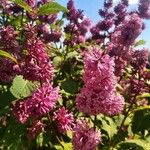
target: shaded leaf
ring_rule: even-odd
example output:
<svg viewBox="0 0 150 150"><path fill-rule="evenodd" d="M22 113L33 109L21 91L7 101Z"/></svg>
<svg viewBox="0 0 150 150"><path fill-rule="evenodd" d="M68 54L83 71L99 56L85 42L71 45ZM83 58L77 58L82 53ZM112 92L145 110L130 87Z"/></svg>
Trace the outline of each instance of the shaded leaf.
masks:
<svg viewBox="0 0 150 150"><path fill-rule="evenodd" d="M132 126L131 126L133 134L134 133L138 133L139 131L143 131L149 129L150 129L150 108L146 108L148 107L144 108L141 109L140 107L140 109L135 111L132 122Z"/></svg>
<svg viewBox="0 0 150 150"><path fill-rule="evenodd" d="M25 128L24 126L19 124L12 118L11 117L8 121L7 125L8 125L5 129L3 133L1 141L3 144L4 145L8 147L10 148L8 149L16 150L21 149L22 145L21 147L22 143L22 136L23 136L25 132Z"/></svg>
<svg viewBox="0 0 150 150"><path fill-rule="evenodd" d="M132 148L132 149L137 150L149 150L150 144L150 143L147 142L143 140L138 139L135 139L131 140L124 141L120 143L119 142L119 146L118 150L128 150Z"/></svg>
<svg viewBox="0 0 150 150"><path fill-rule="evenodd" d="M6 114L10 112L10 108L9 107L5 107L5 108L0 109L0 117L5 115Z"/></svg>
<svg viewBox="0 0 150 150"><path fill-rule="evenodd" d="M61 88L65 90L65 92L67 92L73 94L77 92L78 90L78 83L72 79L68 79L64 81L61 83Z"/></svg>
<svg viewBox="0 0 150 150"><path fill-rule="evenodd" d="M2 89L0 89L0 107L3 108L6 106L9 106L11 102L15 100L16 99L12 94L9 89L9 86L2 86Z"/></svg>

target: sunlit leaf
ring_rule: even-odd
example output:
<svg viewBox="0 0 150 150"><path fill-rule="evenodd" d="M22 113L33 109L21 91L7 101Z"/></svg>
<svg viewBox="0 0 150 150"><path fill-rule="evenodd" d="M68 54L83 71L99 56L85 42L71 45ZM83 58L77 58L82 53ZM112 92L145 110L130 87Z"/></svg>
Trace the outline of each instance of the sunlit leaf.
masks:
<svg viewBox="0 0 150 150"><path fill-rule="evenodd" d="M135 43L134 47L141 46L141 45L145 45L146 43L146 41L144 40L139 40L139 41Z"/></svg>
<svg viewBox="0 0 150 150"><path fill-rule="evenodd" d="M2 50L0 50L0 56L6 57L12 60L17 63L17 60L12 56L8 53Z"/></svg>
<svg viewBox="0 0 150 150"><path fill-rule="evenodd" d="M32 9L25 1L21 0L12 0L13 2L21 7L25 10L29 12L33 11L32 10Z"/></svg>
<svg viewBox="0 0 150 150"><path fill-rule="evenodd" d="M67 12L67 9L56 2L50 2L52 3L47 3L40 7L38 13L40 15L46 15L53 14L57 13L61 11L63 12Z"/></svg>
<svg viewBox="0 0 150 150"><path fill-rule="evenodd" d="M35 88L36 86L31 82L27 80L24 80L22 76L16 76L18 77L14 78L12 85L10 89L11 93L17 98L19 99L22 98L29 96L30 96L30 95Z"/></svg>

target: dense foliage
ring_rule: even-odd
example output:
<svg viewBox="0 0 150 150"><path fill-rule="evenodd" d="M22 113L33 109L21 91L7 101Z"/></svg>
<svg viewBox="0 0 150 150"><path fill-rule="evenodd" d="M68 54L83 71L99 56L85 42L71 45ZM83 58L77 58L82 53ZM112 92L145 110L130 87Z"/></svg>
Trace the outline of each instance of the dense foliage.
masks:
<svg viewBox="0 0 150 150"><path fill-rule="evenodd" d="M137 10L131 11L128 8L128 0L122 0L114 5L113 0L104 0L104 8L99 10L100 21L95 24L83 14L83 10L78 10L75 6L73 0L69 0L66 8L52 0L1 0L0 5L0 149L5 150L38 150L42 149L71 150L93 150L97 149L106 150L150 150L150 76L149 51L143 47L145 40L136 40L145 28L144 19L150 19L150 0L140 0L138 6Z"/></svg>

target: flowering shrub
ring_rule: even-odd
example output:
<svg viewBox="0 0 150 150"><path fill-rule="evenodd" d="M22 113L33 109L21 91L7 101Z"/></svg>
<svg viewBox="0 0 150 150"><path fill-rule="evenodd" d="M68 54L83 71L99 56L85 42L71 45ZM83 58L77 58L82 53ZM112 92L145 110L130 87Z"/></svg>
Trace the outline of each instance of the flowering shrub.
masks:
<svg viewBox="0 0 150 150"><path fill-rule="evenodd" d="M83 11L76 8L73 0L68 0L67 7L62 6L54 1L48 0L1 0L0 7L0 149L13 150L30 149L79 150L94 150L98 149L105 150L127 150L131 149L140 150L149 150L150 146L150 73L149 50L139 47L145 43L145 41L137 39L145 28L144 19L150 19L150 0L139 0L138 9L133 11L129 11L128 6L128 0L122 0L114 5L113 0L105 0L103 9L98 10L101 20L95 24L88 18L84 15Z"/></svg>

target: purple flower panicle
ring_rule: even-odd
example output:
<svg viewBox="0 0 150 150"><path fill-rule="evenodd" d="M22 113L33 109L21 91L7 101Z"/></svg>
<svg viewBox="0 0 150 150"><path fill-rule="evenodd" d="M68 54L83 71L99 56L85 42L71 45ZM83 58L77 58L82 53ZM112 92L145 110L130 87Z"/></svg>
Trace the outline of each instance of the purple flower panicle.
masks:
<svg viewBox="0 0 150 150"><path fill-rule="evenodd" d="M75 150L95 150L97 145L100 143L101 139L101 132L99 131L94 131L94 129L89 127L89 126L85 120L79 120L77 123L77 124L74 129L73 140L72 138L73 148Z"/></svg>
<svg viewBox="0 0 150 150"><path fill-rule="evenodd" d="M54 118L52 118L56 121L58 128L59 132L61 133L65 133L69 130L71 130L74 125L74 119L73 114L68 112L68 110L63 107L62 108L58 108L60 109L55 112L54 113Z"/></svg>

